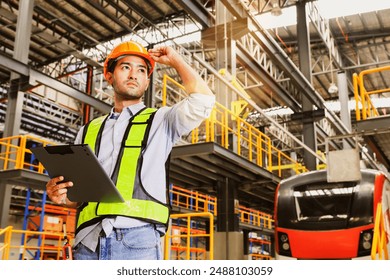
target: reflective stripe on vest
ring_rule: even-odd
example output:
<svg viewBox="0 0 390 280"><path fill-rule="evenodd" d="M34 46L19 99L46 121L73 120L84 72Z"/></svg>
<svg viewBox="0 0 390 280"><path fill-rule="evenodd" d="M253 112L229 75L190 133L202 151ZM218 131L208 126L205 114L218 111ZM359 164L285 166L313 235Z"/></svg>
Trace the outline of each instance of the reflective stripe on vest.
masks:
<svg viewBox="0 0 390 280"><path fill-rule="evenodd" d="M99 132L102 125L105 120L108 116L109 115L105 115L97 118L90 122L87 127L84 128L88 130L85 133L84 131L85 136L85 140L84 138L83 141L84 143L88 143L93 152L96 154L96 144Z"/></svg>
<svg viewBox="0 0 390 280"><path fill-rule="evenodd" d="M155 113L156 109L148 108L134 116L129 125L124 147L121 147L120 156L118 157L119 167L116 179L116 186L126 202L120 203L89 202L81 211L78 218L77 229L90 221L104 218L106 216L116 216L118 215L131 217L157 223L166 224L169 218L169 209L167 205L148 194L142 187L137 185L137 194L141 191L144 198L134 198L134 184L138 168L140 173L142 166L138 167L139 160L142 156L141 151L146 146L147 134L152 122L151 116ZM88 126L84 141L90 145L94 151L96 140L99 136L100 128L104 121L105 117L101 117L92 121Z"/></svg>

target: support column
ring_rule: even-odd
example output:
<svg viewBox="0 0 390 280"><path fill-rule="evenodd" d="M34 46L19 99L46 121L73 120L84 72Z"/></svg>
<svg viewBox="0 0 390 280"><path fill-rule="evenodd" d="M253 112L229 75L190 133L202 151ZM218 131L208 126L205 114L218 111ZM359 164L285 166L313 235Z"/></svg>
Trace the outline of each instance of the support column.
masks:
<svg viewBox="0 0 390 280"><path fill-rule="evenodd" d="M232 34L228 27L229 22L233 21L233 17L226 8L221 2L222 1L216 0L216 27L215 31L216 53L216 66L215 66L217 70L224 69L234 76L236 73L236 67L235 42L232 38ZM233 100L232 91L221 81L217 80L216 85L216 100L225 107L230 108L230 105ZM218 26L222 26L225 28L218 28Z"/></svg>
<svg viewBox="0 0 390 280"><path fill-rule="evenodd" d="M243 234L243 248L245 259L248 259L248 257L250 253L250 243L249 238L250 230L246 229L244 229L242 230Z"/></svg>
<svg viewBox="0 0 390 280"><path fill-rule="evenodd" d="M309 82L312 83L311 68L311 59L310 42L308 29L306 9L305 5L305 1L300 1L296 3L297 11L297 36L298 42L299 64L300 69L302 73ZM308 121L303 120L303 140L304 144L308 146L312 151L317 151L316 128L314 121L310 118ZM316 170L317 160L316 162L316 157L309 152L304 149L303 157L305 166L310 170ZM313 105L309 99L303 94L302 103L302 108L303 112L313 111Z"/></svg>
<svg viewBox="0 0 390 280"><path fill-rule="evenodd" d="M87 73L86 82L87 80L86 87L86 93L89 95L91 95L93 90L92 91L93 85L93 70L92 66L88 66L87 69ZM91 106L87 104L83 104L83 123L86 124L90 121L93 115L92 113L91 115Z"/></svg>
<svg viewBox="0 0 390 280"><path fill-rule="evenodd" d="M218 230L215 233L214 251L215 253L213 258L222 260L239 259L243 259L244 253L242 243L243 245L243 235L239 230L238 204L237 195L237 183L227 178L225 182L226 183L217 185L217 210L218 216L216 225Z"/></svg>
<svg viewBox="0 0 390 280"><path fill-rule="evenodd" d="M224 185L220 184L217 188L217 207L218 219L216 224L218 232L225 231L239 231L239 221L236 209L237 209L238 205L237 197L236 192L236 183L227 178Z"/></svg>
<svg viewBox="0 0 390 280"><path fill-rule="evenodd" d="M232 27L234 18L220 0L216 0L216 21L215 32L216 54L216 63L215 68L218 70L224 69L226 72L226 80L236 76L236 42L234 39ZM232 102L237 100L238 96L224 83L218 79L216 81L216 101L231 111L232 108ZM230 134L228 138L228 149L237 152L237 138L235 134ZM230 117L228 126L235 130L236 123L231 121Z"/></svg>
<svg viewBox="0 0 390 280"><path fill-rule="evenodd" d="M349 100L348 88L347 79L345 71L339 71L337 74L337 81L339 94L340 108L340 116L341 120L343 123L348 129L350 132L352 129L350 111L348 106ZM348 141L344 140L343 141L343 147L344 149L348 149L352 148Z"/></svg>
<svg viewBox="0 0 390 280"><path fill-rule="evenodd" d="M28 59L31 31L34 0L19 0L19 15L17 19L16 36L14 44L14 49L13 58L14 58L26 64L28 63ZM7 137L20 134L19 133L21 121L24 92L19 91L19 75L11 72L11 86L8 95L8 100L3 137ZM11 201L12 186L2 182L0 185L0 208L1 212L0 221L0 228L3 228L8 225L10 203Z"/></svg>
<svg viewBox="0 0 390 280"><path fill-rule="evenodd" d="M298 161L297 154L295 151L291 151L290 153L290 157L293 161L297 162ZM297 174L295 170L293 169L291 169L290 174L292 176L296 175Z"/></svg>

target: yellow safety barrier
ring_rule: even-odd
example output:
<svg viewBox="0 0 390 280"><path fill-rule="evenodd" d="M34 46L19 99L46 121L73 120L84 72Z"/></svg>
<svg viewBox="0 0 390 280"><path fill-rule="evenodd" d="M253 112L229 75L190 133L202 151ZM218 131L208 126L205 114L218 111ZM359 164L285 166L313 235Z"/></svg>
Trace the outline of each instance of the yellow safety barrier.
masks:
<svg viewBox="0 0 390 280"><path fill-rule="evenodd" d="M6 260L9 259L10 248L11 244L12 231L12 227L10 226L9 226L4 229L0 229L0 236L4 236L4 243L0 244L0 255L2 260Z"/></svg>
<svg viewBox="0 0 390 280"><path fill-rule="evenodd" d="M296 174L308 171L304 166L291 158L283 152L272 145L271 138L225 107L217 102L209 118L199 127L192 132L192 143L197 143L199 139L203 139L207 142L215 142L227 149L232 150L241 156L261 167L262 167L272 172L276 171L278 176L282 177L283 170L294 170ZM205 137L200 137L201 133L205 133Z"/></svg>
<svg viewBox="0 0 390 280"><path fill-rule="evenodd" d="M250 99L250 97L245 90L238 81L235 76L233 76L224 68L223 68L218 71L225 79L229 80L231 84L247 98ZM239 98L240 99L231 102L231 109L234 113L236 115L241 115L242 112L248 107L248 103L246 100ZM244 117L244 119L247 114L246 112ZM236 120L234 118L234 116L232 120Z"/></svg>
<svg viewBox="0 0 390 280"><path fill-rule="evenodd" d="M2 167L1 170L26 169L34 170L39 173L44 173L44 169L43 165L37 162L32 161L32 154L27 145L34 145L32 144L45 146L50 145L54 145L54 143L49 141L44 140L33 136L27 135L20 135L16 136L13 136L0 139L0 162Z"/></svg>
<svg viewBox="0 0 390 280"><path fill-rule="evenodd" d="M188 190L177 186L173 186L170 190L171 202L172 206L180 207L194 211L201 212L209 212L213 214L213 215L217 215L217 198L209 195L203 194L197 191Z"/></svg>
<svg viewBox="0 0 390 280"><path fill-rule="evenodd" d="M386 233L384 223L384 218L382 210L382 204L378 202L376 213L376 215L374 227L374 233L372 245L371 255L371 259L377 259L377 255L379 260L380 259L384 259L388 260L389 259L389 255L387 246L387 242L388 242Z"/></svg>
<svg viewBox="0 0 390 280"><path fill-rule="evenodd" d="M186 93L185 93L184 89L185 90L184 86L183 86L179 83L167 75L165 73L163 76L162 101L162 106L166 106L167 104L167 99L168 97L167 92L168 82L172 83L175 87L179 88L179 96L175 97L171 97L177 100L180 100L184 98Z"/></svg>
<svg viewBox="0 0 390 280"><path fill-rule="evenodd" d="M241 222L267 229L273 229L273 225L274 221L271 214L267 214L263 212L253 209L248 208L240 205L239 207L239 211L240 221Z"/></svg>
<svg viewBox="0 0 390 280"><path fill-rule="evenodd" d="M30 253L30 257L35 260L37 256L41 260L46 258L50 253L50 259L54 259L58 260L62 258L62 252L64 240L64 233L49 232L45 232L22 230L17 230L12 228L14 227L10 226L4 229L0 229L0 236L4 235L4 244L0 246L0 253L2 253L2 260L8 260L10 256L11 249L15 249L21 255L20 259L25 260L29 259L28 253ZM23 243L20 245L14 245L11 243L12 237L17 234L23 236ZM41 239L41 245L31 245L31 238L36 240L40 237ZM22 240L18 237L12 239L17 240ZM31 255L32 252L40 255Z"/></svg>
<svg viewBox="0 0 390 280"><path fill-rule="evenodd" d="M192 211L207 212L211 212L216 218L217 214L217 198L213 196L203 194L196 191L192 191L177 186L173 186L170 191L171 201L172 206L175 206L187 209ZM274 224L274 220L272 219L272 215L261 211L249 208L239 205L239 222L250 224L262 228L273 229Z"/></svg>
<svg viewBox="0 0 390 280"><path fill-rule="evenodd" d="M194 259L204 259L214 260L214 216L208 212L204 212L202 213L174 214L170 216L172 220L172 224L169 228L165 236L164 259L169 260L172 256L172 252L176 252L175 259L183 259L187 260ZM208 221L208 227L204 226L199 228L200 221L204 225L206 225L205 221ZM197 246L199 242L203 243L199 246ZM183 252L185 257L181 257ZM202 242L199 240L203 238ZM208 241L208 247L206 244Z"/></svg>
<svg viewBox="0 0 390 280"><path fill-rule="evenodd" d="M265 168L271 172L276 172L279 177L284 176L283 172L287 171L286 176L291 176L290 170L294 170L296 174L308 171L304 166L273 146L270 137L260 131L255 127L246 121L237 114L217 102L211 113L210 117L206 120L197 128L193 130L191 141L194 144L200 142L215 142L227 149L232 150L241 156L261 167ZM184 87L169 77L165 75L163 78L162 103L164 107L167 103L167 94L168 82L179 88L180 91L179 96L175 96L175 100L179 101L184 98Z"/></svg>
<svg viewBox="0 0 390 280"><path fill-rule="evenodd" d="M377 94L385 93L390 91L390 88L376 89L377 90L367 91L365 84L364 85L365 76L390 70L390 66L380 67L381 68L370 69L360 72L359 74L355 73L353 75L353 82L354 90L355 106L356 121L362 120L366 120L368 118L375 117L379 116L379 113L375 107L371 100L370 95Z"/></svg>

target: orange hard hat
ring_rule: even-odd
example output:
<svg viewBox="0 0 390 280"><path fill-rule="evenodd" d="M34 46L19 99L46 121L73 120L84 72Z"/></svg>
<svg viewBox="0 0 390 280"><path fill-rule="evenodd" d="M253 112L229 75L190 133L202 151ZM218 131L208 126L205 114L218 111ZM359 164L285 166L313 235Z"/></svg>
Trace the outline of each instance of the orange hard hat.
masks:
<svg viewBox="0 0 390 280"><path fill-rule="evenodd" d="M146 62L148 66L148 77L153 72L154 68L155 62L151 57L146 49L140 44L136 42L130 41L126 42L124 42L116 46L107 57L104 64L104 76L105 78L107 73L113 71L113 69L111 69L112 62L115 62L117 58L118 58L124 55L135 55L143 58Z"/></svg>

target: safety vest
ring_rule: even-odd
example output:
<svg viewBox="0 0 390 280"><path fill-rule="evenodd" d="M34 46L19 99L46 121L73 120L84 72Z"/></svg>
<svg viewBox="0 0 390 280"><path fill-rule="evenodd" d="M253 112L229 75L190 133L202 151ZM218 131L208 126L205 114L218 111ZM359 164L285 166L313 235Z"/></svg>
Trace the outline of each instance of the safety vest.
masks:
<svg viewBox="0 0 390 280"><path fill-rule="evenodd" d="M141 179L140 173L142 168L142 152L146 145L149 132L156 109L150 108L145 108L130 119L129 124L124 135L120 152L111 178L116 185L125 202L114 203L94 202L89 202L86 206L82 207L78 216L77 231L87 226L95 223L106 217L115 216L125 216L139 219L153 223L167 224L169 217L169 209L168 205L152 197L143 187L141 182L134 184L138 175ZM88 144L97 155L100 147L100 141L105 122L108 116L102 116L91 121L84 129L84 138L83 143Z"/></svg>

